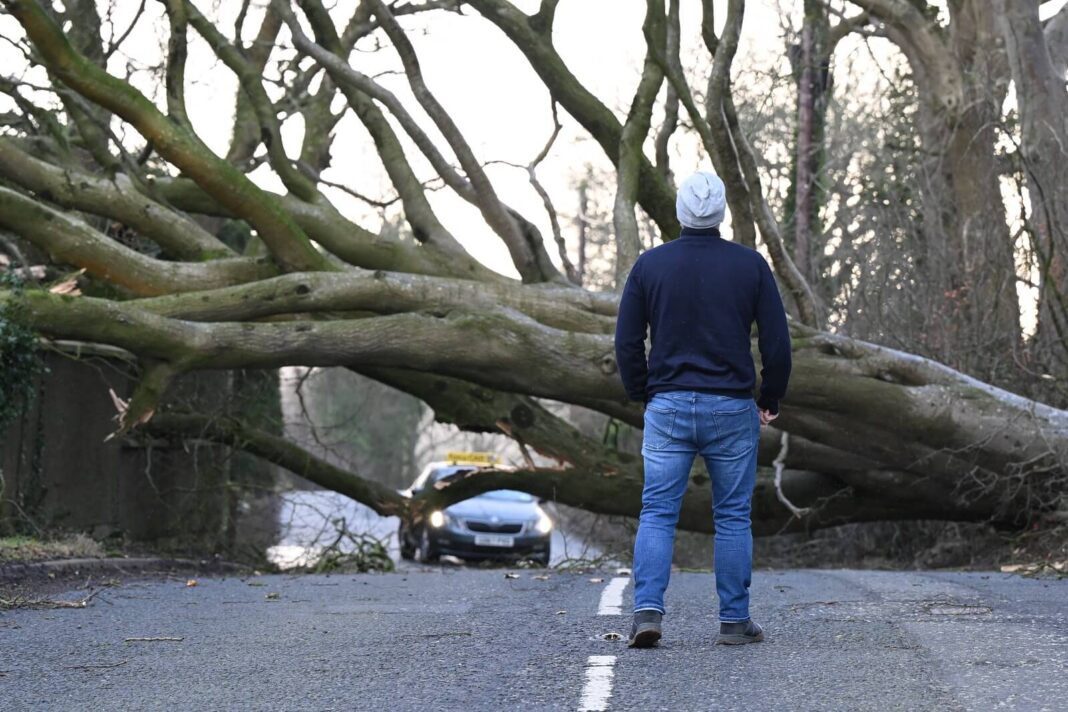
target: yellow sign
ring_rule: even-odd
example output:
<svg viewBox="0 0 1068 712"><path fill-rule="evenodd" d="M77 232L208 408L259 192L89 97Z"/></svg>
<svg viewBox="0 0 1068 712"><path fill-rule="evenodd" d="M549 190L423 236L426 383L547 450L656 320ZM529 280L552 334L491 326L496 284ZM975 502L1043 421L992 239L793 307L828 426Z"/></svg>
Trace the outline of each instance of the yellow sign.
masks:
<svg viewBox="0 0 1068 712"><path fill-rule="evenodd" d="M488 465L492 465L496 463L497 459L494 454L482 452L448 452L445 457L449 462L456 463Z"/></svg>

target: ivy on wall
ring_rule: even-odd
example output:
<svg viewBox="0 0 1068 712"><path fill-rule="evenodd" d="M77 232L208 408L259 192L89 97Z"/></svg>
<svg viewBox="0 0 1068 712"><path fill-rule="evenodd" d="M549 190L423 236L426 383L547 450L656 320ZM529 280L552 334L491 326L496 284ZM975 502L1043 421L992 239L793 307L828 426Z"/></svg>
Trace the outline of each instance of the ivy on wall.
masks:
<svg viewBox="0 0 1068 712"><path fill-rule="evenodd" d="M21 324L18 315L18 299L0 305L0 430L4 429L12 420L20 414L25 404L35 393L35 377L45 370L38 350L38 338L35 332ZM21 280L15 273L5 272L0 274L0 289L9 290L17 296L24 288Z"/></svg>

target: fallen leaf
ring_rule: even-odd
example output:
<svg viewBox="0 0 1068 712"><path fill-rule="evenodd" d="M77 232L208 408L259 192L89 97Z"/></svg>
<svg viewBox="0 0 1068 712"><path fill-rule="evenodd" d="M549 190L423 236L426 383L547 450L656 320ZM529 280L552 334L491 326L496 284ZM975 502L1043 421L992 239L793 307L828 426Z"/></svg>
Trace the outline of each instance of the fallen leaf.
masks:
<svg viewBox="0 0 1068 712"><path fill-rule="evenodd" d="M602 635L602 639L609 641L615 641L623 639L623 635L617 632L609 632Z"/></svg>
<svg viewBox="0 0 1068 712"><path fill-rule="evenodd" d="M556 611L557 616L558 615L562 615L567 613L567 611L565 610L560 610Z"/></svg>
<svg viewBox="0 0 1068 712"><path fill-rule="evenodd" d="M547 575L537 575L532 577L533 579L538 580L549 580L550 577Z"/></svg>
<svg viewBox="0 0 1068 712"><path fill-rule="evenodd" d="M589 581L591 583L603 583L604 579L597 577L593 577L595 578L590 578Z"/></svg>
<svg viewBox="0 0 1068 712"><path fill-rule="evenodd" d="M260 582L255 581L251 582L248 582L247 586L260 587L265 587L267 583L263 582Z"/></svg>
<svg viewBox="0 0 1068 712"><path fill-rule="evenodd" d="M627 568L620 568L616 570L616 574L622 576L628 576L632 573L631 569Z"/></svg>
<svg viewBox="0 0 1068 712"><path fill-rule="evenodd" d="M265 595L265 600L280 600L280 593L276 592L270 592Z"/></svg>
<svg viewBox="0 0 1068 712"><path fill-rule="evenodd" d="M198 585L198 581L195 579L188 579L186 583L186 587L194 587Z"/></svg>
<svg viewBox="0 0 1068 712"><path fill-rule="evenodd" d="M519 575L515 573L505 573L504 576L507 579L518 579Z"/></svg>

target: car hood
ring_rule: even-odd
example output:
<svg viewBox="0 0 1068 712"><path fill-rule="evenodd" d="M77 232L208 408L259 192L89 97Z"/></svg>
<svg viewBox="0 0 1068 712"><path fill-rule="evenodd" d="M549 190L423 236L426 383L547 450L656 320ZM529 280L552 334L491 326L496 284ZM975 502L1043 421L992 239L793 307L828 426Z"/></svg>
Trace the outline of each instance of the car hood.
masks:
<svg viewBox="0 0 1068 712"><path fill-rule="evenodd" d="M526 522L537 518L538 514L536 502L510 502L479 497L475 497L452 505L445 510L450 514L459 518L492 521L493 517L497 517L501 522Z"/></svg>

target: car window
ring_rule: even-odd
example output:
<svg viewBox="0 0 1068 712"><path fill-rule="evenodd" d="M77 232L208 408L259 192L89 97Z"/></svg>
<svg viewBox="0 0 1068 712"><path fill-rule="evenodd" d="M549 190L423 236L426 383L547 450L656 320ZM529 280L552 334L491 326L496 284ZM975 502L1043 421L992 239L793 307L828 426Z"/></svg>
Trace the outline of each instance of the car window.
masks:
<svg viewBox="0 0 1068 712"><path fill-rule="evenodd" d="M513 490L497 490L484 493L479 497L487 499L500 501L523 502L533 502L535 498L527 493Z"/></svg>

